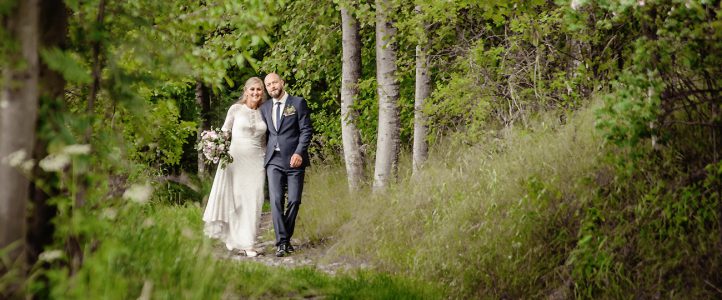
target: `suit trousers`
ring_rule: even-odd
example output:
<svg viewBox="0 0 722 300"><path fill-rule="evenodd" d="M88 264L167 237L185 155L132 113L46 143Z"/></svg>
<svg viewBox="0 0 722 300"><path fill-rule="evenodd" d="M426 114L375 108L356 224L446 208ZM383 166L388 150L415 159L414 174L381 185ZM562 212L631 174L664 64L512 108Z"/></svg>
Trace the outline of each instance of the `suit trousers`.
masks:
<svg viewBox="0 0 722 300"><path fill-rule="evenodd" d="M268 180L269 194L271 209L276 241L276 246L289 243L294 232L295 222L301 202L305 171L305 168L293 169L289 166L290 162L284 162L279 152L275 151L266 168ZM286 193L288 202L286 207L285 198Z"/></svg>

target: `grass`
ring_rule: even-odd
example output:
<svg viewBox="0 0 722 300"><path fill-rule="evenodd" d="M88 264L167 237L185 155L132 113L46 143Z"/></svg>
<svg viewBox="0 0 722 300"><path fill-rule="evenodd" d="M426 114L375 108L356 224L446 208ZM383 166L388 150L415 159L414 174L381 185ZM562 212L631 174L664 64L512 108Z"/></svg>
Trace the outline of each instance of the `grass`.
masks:
<svg viewBox="0 0 722 300"><path fill-rule="evenodd" d="M559 125L555 118L541 117L529 127L499 132L486 143L476 146L465 146L463 141L438 147L419 177L405 176L385 193L372 194L367 191L352 194L347 191L343 169L330 167L313 170L309 178L298 225L300 237L310 240L328 239L329 259L347 259L371 262L379 271L442 283L445 287L445 293L453 297L506 298L539 297L567 291L568 274L564 266L566 258L575 245L579 222L575 216L592 195L593 187L589 184L596 177L598 159L602 153L600 136L595 135L593 109L585 109L574 115L566 126Z"/></svg>
<svg viewBox="0 0 722 300"><path fill-rule="evenodd" d="M393 276L368 271L331 276L311 268L290 269L270 267L255 263L229 261L214 257L212 242L202 236L201 208L193 204L178 206L157 203L144 206L129 204L118 211L116 216L97 229L98 248L87 254L82 268L71 277L66 268L55 268L47 272L51 287L49 298L58 299L122 299L137 298L144 293L152 299L210 299L247 298L252 299L324 297L346 299L387 298L425 299L441 297L438 290L431 285Z"/></svg>
<svg viewBox="0 0 722 300"><path fill-rule="evenodd" d="M310 172L299 224L299 237L310 241L323 240L328 249L326 260L356 260L372 265L376 271L441 284L446 298L552 298L679 298L702 299L719 297L722 284L718 276L721 264L720 180L722 176L722 163L707 165L706 180L687 186L681 185L688 176L685 163L677 165L678 153L672 148L637 159L635 164L618 165L625 152L606 144L595 128L594 107L579 110L568 118L567 124L561 125L555 116L540 116L528 126L488 134L485 142L471 146L459 139L449 139L442 145L436 145L435 151L419 176L409 177L408 157L403 161L400 181L385 192L373 194L366 189L357 193L348 193L343 168L330 166L314 169Z"/></svg>

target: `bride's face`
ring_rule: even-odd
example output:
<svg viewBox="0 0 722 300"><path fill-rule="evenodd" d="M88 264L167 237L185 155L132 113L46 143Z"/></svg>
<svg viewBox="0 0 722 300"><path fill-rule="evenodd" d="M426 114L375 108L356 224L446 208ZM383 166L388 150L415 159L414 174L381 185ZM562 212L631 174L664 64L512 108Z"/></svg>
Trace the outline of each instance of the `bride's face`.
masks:
<svg viewBox="0 0 722 300"><path fill-rule="evenodd" d="M263 87L260 83L256 83L247 88L246 92L246 103L248 106L253 108L258 107L262 98L263 92Z"/></svg>

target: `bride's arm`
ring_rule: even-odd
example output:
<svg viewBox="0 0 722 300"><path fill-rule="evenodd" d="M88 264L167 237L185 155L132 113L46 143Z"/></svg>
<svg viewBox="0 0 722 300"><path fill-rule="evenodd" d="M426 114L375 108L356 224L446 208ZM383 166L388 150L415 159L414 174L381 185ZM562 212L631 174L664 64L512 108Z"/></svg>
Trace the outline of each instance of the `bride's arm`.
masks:
<svg viewBox="0 0 722 300"><path fill-rule="evenodd" d="M234 112L237 107L235 104L229 108L223 125L221 129L223 131L232 131L233 124L234 120Z"/></svg>

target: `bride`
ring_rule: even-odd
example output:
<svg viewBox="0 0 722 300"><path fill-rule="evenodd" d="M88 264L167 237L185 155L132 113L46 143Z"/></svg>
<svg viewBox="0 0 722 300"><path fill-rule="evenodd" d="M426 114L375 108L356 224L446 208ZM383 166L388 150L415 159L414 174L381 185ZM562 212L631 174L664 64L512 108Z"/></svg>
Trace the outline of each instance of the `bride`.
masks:
<svg viewBox="0 0 722 300"><path fill-rule="evenodd" d="M265 150L265 134L267 127L258 109L266 97L263 88L263 81L257 77L252 77L246 81L241 99L229 108L222 130L231 132L231 143L229 151L234 161L219 168L216 172L206 208L203 217L205 223L204 232L207 236L221 240L231 252L236 249L244 252L249 257L257 256L258 252L254 248L254 243L259 222L264 196L265 172L263 163Z"/></svg>

